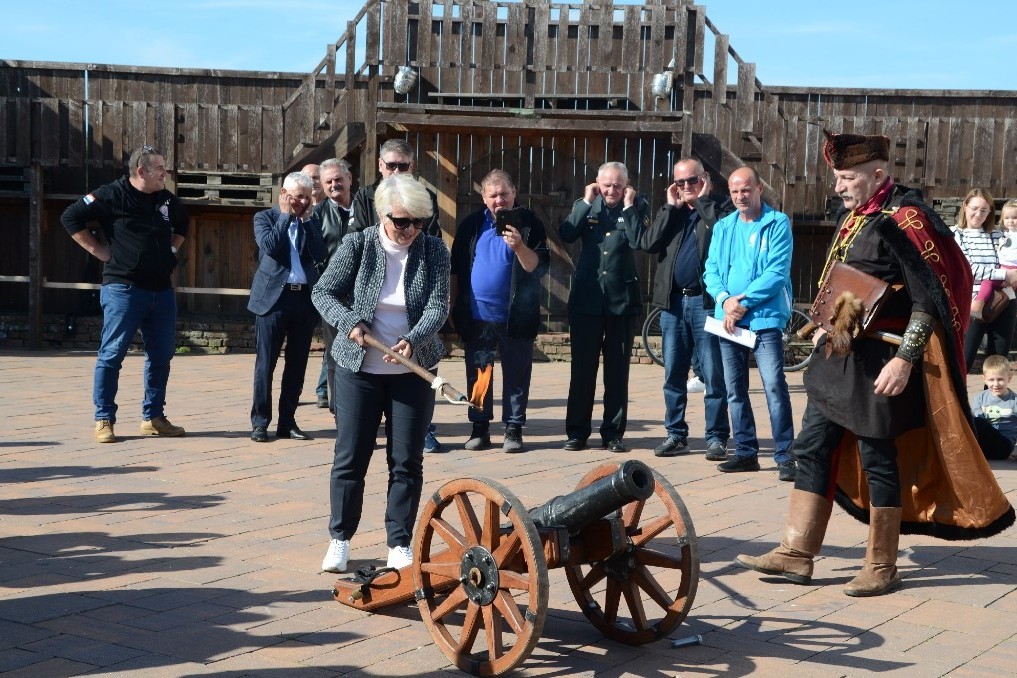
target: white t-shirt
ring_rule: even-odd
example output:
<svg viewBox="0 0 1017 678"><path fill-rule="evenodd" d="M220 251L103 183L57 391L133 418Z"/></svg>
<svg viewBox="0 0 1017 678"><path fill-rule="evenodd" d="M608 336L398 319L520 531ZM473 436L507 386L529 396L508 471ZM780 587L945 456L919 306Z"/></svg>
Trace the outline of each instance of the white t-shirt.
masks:
<svg viewBox="0 0 1017 678"><path fill-rule="evenodd" d="M385 275L370 332L378 340L385 345L390 347L396 344L409 330L405 304L404 283L404 274L410 246L399 245L388 238L383 228L378 228L379 239L386 257ZM365 372L375 374L399 374L410 370L399 363L389 363L384 360L384 355L377 349L368 347L361 370Z"/></svg>

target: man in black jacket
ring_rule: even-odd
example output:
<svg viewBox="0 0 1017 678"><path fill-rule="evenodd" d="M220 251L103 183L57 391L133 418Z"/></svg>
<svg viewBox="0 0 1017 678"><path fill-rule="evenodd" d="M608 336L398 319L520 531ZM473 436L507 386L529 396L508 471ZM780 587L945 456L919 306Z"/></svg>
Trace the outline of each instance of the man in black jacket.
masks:
<svg viewBox="0 0 1017 678"><path fill-rule="evenodd" d="M169 422L164 413L166 392L171 360L175 350L176 303L171 277L177 261L175 256L187 233L189 221L187 213L178 199L165 188L166 170L161 152L146 144L134 151L129 158L129 176L103 186L72 204L63 213L61 221L67 231L80 246L104 263L100 299L103 312L103 329L94 378L95 440L100 443L115 442L116 396L121 365L136 332L141 329L146 357L144 375L145 383L140 434L172 437L185 435L184 429ZM100 227L94 235L87 227L88 222L98 222Z"/></svg>
<svg viewBox="0 0 1017 678"><path fill-rule="evenodd" d="M627 168L621 162L607 162L599 168L596 181L585 187L584 196L575 202L571 213L559 228L560 236L565 243L580 241L582 245L572 282L568 304L572 361L566 416L566 442L562 449L573 451L585 449L591 432L597 373L601 354L604 362L604 415L600 430L603 447L613 452L626 452L627 448L622 439L627 425L628 374L636 320L642 308L642 297L634 253L644 228L649 225L649 205L630 184Z"/></svg>
<svg viewBox="0 0 1017 678"><path fill-rule="evenodd" d="M451 251L451 270L452 322L464 343L468 387L471 392L478 378L478 369L492 365L495 349L501 357L503 383L502 402L505 430L503 448L504 452L518 452L523 450L522 428L525 424L531 373L533 347L540 320L540 277L547 271L550 259L543 225L532 211L522 208L514 209L520 223L516 226L508 225L500 232L496 226L496 214L515 205L516 189L510 176L502 170L492 170L482 179L481 188L485 208L467 216L457 228ZM489 424L493 417L493 375L482 412L468 410L473 429L465 449L482 450L490 446Z"/></svg>
<svg viewBox="0 0 1017 678"><path fill-rule="evenodd" d="M320 317L311 302L310 289L317 282L327 256L319 222L313 215L310 206L313 182L302 173L291 173L286 177L280 199L284 209L276 207L258 212L254 218L254 231L259 250L259 265L252 284L248 308L255 315L256 353L253 402L251 410L252 441L268 442L267 427L272 418L272 377L284 340L287 348L280 393L277 432L278 438L310 439L295 423L295 413L305 374L308 355L314 327Z"/></svg>
<svg viewBox="0 0 1017 678"><path fill-rule="evenodd" d="M730 433L726 392L718 337L704 330L705 318L713 312L714 300L703 288L703 269L715 222L734 211L731 199L711 194L711 179L699 160L684 157L676 163L673 170L674 182L666 190L666 204L662 206L653 223L642 235L638 248L659 256L653 288L653 304L662 309L660 322L665 370L664 391L666 439L654 449L654 455L664 457L688 454L688 425L686 421L688 371L694 356L698 358L705 389L705 436L708 444L706 458L711 461L726 460L726 446Z"/></svg>

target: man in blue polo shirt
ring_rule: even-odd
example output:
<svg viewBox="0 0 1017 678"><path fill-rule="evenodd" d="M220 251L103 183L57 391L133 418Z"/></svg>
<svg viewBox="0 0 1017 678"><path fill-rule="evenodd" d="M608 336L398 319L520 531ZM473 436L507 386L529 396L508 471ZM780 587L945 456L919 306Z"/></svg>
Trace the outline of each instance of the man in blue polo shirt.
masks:
<svg viewBox="0 0 1017 678"><path fill-rule="evenodd" d="M517 192L511 177L502 170L493 170L481 181L481 191L485 207L466 217L457 228L451 251L451 294L453 302L451 320L464 343L468 388L472 391L480 369L492 364L496 350L502 361L502 403L505 428L503 451L518 452L523 450L522 428L525 424L534 342L540 323L540 278L548 268L550 259L543 225L533 212L517 207L519 226L508 226L500 233L495 224L497 211L514 207ZM481 451L491 445L489 426L493 416L493 375L482 411L468 410L474 428L464 448Z"/></svg>

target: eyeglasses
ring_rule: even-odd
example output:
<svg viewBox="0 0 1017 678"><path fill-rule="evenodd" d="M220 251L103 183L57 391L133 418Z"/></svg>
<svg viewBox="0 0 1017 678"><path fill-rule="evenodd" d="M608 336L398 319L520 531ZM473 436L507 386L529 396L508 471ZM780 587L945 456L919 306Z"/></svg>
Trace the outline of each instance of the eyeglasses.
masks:
<svg viewBox="0 0 1017 678"><path fill-rule="evenodd" d="M413 217L395 217L390 213L385 216L392 222L392 223L397 230L406 230L411 226L417 229L422 229L425 221L423 218Z"/></svg>
<svg viewBox="0 0 1017 678"><path fill-rule="evenodd" d="M394 162L382 161L388 170L391 171L408 172L410 168L410 162Z"/></svg>
<svg viewBox="0 0 1017 678"><path fill-rule="evenodd" d="M683 188L687 183L690 188L696 186L701 180L699 176L694 176L683 179L675 179L674 183L680 188Z"/></svg>

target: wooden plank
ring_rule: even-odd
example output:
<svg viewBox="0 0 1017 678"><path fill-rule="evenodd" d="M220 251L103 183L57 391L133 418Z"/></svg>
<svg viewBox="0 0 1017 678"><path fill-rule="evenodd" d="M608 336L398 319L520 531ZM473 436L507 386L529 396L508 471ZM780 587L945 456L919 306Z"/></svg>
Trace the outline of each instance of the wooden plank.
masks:
<svg viewBox="0 0 1017 678"><path fill-rule="evenodd" d="M690 28L694 27L694 64L693 69L695 73L700 74L704 73L705 28L706 12L706 8L701 6L694 6L694 24L690 23ZM690 20L693 18L690 14Z"/></svg>
<svg viewBox="0 0 1017 678"><path fill-rule="evenodd" d="M437 55L433 53L435 44L432 21L432 15L433 11L432 0L418 0L416 4L416 51L411 56L416 65L421 68L421 74L423 78L425 73L423 69L433 67L437 62ZM431 80L431 74L428 69L426 79Z"/></svg>
<svg viewBox="0 0 1017 678"><path fill-rule="evenodd" d="M443 234L446 242L450 244L455 231L454 227L461 216L458 211L459 160L458 151L459 135L455 133L442 133L438 135L435 153L435 158L437 162L437 175L435 185L435 189L438 196L438 203Z"/></svg>
<svg viewBox="0 0 1017 678"><path fill-rule="evenodd" d="M154 105L155 119L155 142L163 154L164 161L167 169L176 168L176 121L175 106L169 102L163 102Z"/></svg>
<svg viewBox="0 0 1017 678"><path fill-rule="evenodd" d="M755 112L756 108L755 97L755 82L756 68L754 63L741 63L738 67L738 82L736 108L737 131L742 132L755 132Z"/></svg>
<svg viewBox="0 0 1017 678"><path fill-rule="evenodd" d="M1002 139L1003 157L1011 160L1002 164L1000 175L1000 182L1003 193L1008 197L1012 196L1017 185L1017 169L1012 159L1017 157L1017 121L1012 117L1007 117L1004 121Z"/></svg>
<svg viewBox="0 0 1017 678"><path fill-rule="evenodd" d="M589 79L592 61L592 56L590 51L591 31L591 26L593 18L594 6L585 3L580 9L577 37L577 75L579 80L577 91L582 92L591 92L591 84Z"/></svg>
<svg viewBox="0 0 1017 678"><path fill-rule="evenodd" d="M713 75L713 97L714 105L719 106L726 106L727 92L729 36L725 34L715 36L714 72Z"/></svg>
<svg viewBox="0 0 1017 678"><path fill-rule="evenodd" d="M128 155L144 144L155 145L155 141L154 136L149 134L147 121L148 105L145 101L133 101L128 106L128 112L130 119L128 131L128 135L125 141L125 145Z"/></svg>
<svg viewBox="0 0 1017 678"><path fill-rule="evenodd" d="M547 69L548 65L550 18L550 7L549 0L537 0L532 7L528 9L528 16L532 13L532 18L529 22L531 27L532 53L532 70L536 74L538 86L542 84L543 75Z"/></svg>
<svg viewBox="0 0 1017 678"><path fill-rule="evenodd" d="M555 28L555 36L553 46L555 57L553 64L553 80L551 81L552 93L575 93L575 73L578 63L577 46L577 40L570 35L570 10L568 5L558 5L559 16Z"/></svg>
<svg viewBox="0 0 1017 678"><path fill-rule="evenodd" d="M974 160L972 178L973 186L989 188L992 174L991 162L985 161L991 157L993 152L995 119L980 117L975 119L973 133L972 156Z"/></svg>
<svg viewBox="0 0 1017 678"><path fill-rule="evenodd" d="M285 167L285 161L290 149L284 148L283 127L283 118L281 108L275 107L260 107L261 117L259 132L262 138L260 166L256 171L276 171L280 168Z"/></svg>
<svg viewBox="0 0 1017 678"><path fill-rule="evenodd" d="M508 13L505 31L506 50L505 63L505 91L512 92L523 92L527 50L527 27L525 18L527 9L523 4L513 4L508 6Z"/></svg>
<svg viewBox="0 0 1017 678"><path fill-rule="evenodd" d="M380 46L379 41L381 25L381 5L379 3L372 6L368 11L366 15L366 31L365 54L364 63L369 66L377 66L381 63Z"/></svg>
<svg viewBox="0 0 1017 678"><path fill-rule="evenodd" d="M622 58L620 63L616 65L618 71L625 73L636 73L642 68L641 51L641 6L627 5L624 10L622 45Z"/></svg>
<svg viewBox="0 0 1017 678"><path fill-rule="evenodd" d="M219 135L220 141L219 166L226 171L238 171L238 155L238 127L239 107L235 105L223 105L218 108L220 129L225 131Z"/></svg>
<svg viewBox="0 0 1017 678"><path fill-rule="evenodd" d="M480 21L475 26L480 31L479 42L479 52L474 58L477 63L474 78L474 91L487 92L492 91L495 63L495 50L497 42L497 11L498 7L494 2L483 3L482 8L477 17Z"/></svg>
<svg viewBox="0 0 1017 678"><path fill-rule="evenodd" d="M407 60L406 49L408 22L406 2L383 2L384 11L383 22L384 38L382 42L383 52L380 63L385 66L399 67L405 64ZM368 30L370 35L371 29L369 25ZM383 3L379 3L379 8Z"/></svg>
<svg viewBox="0 0 1017 678"><path fill-rule="evenodd" d="M14 99L16 111L15 153L13 154L17 159L17 163L21 165L27 165L31 163L32 150L31 136L32 132L31 115L31 99L26 97Z"/></svg>
<svg viewBox="0 0 1017 678"><path fill-rule="evenodd" d="M37 149L33 154L35 159L45 166L53 166L58 163L59 153L59 138L57 133L59 122L58 108L60 100L48 98L33 100L33 144Z"/></svg>
<svg viewBox="0 0 1017 678"><path fill-rule="evenodd" d="M938 116L934 116L929 121L927 131L926 156L926 164L924 170L924 179L923 184L927 189L935 187L938 182L938 177L940 170L940 152L943 146L940 142L941 132L941 120Z"/></svg>
<svg viewBox="0 0 1017 678"><path fill-rule="evenodd" d="M925 141L927 134L927 122L913 117L908 119L905 129L906 138L905 143L904 166L903 179L910 187L918 184L922 177L924 166L924 155Z"/></svg>
<svg viewBox="0 0 1017 678"><path fill-rule="evenodd" d="M178 152L177 165L178 169L193 170L198 168L198 148L200 123L197 104L193 103L178 105L178 124L177 129L180 136L180 142L178 146Z"/></svg>
<svg viewBox="0 0 1017 678"><path fill-rule="evenodd" d="M66 99L68 139L63 156L71 166L79 166L83 164L85 148L87 141L85 137L85 123L83 102L79 99ZM0 159L5 154L0 150ZM0 109L0 119L2 119L2 109Z"/></svg>

